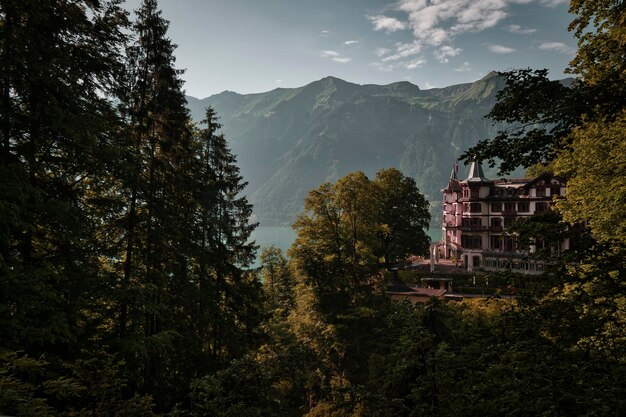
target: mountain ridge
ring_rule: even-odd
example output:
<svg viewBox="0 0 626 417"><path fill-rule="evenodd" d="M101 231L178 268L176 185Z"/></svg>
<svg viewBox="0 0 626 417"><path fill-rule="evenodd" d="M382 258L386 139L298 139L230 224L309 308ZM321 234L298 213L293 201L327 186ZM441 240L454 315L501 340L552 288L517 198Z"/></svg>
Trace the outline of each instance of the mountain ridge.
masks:
<svg viewBox="0 0 626 417"><path fill-rule="evenodd" d="M264 225L291 224L303 207L303 200L309 190L317 187L324 181L333 181L349 172L360 170L370 177L379 169L395 166L411 176L433 204L433 214L438 213L439 189L445 185L450 169L461 152L481 139L491 136L498 129L484 117L495 104L496 94L504 85L504 80L494 72L475 82L425 90L405 80L384 85L356 84L331 76L294 88L277 88L264 93L244 94L227 91L202 99L188 97L189 107L194 121L201 121L205 106L211 105L220 117L223 131L238 161L243 177L248 182L247 193L254 206L257 219Z"/></svg>

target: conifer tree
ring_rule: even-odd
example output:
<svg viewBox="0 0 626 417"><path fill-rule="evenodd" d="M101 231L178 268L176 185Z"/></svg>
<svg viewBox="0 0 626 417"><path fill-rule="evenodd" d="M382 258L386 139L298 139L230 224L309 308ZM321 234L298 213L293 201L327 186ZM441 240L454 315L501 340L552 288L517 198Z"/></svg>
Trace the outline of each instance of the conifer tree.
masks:
<svg viewBox="0 0 626 417"><path fill-rule="evenodd" d="M106 177L109 152L117 124L110 98L120 61L120 48L125 38L120 30L126 19L117 0L97 2L73 1L7 0L0 3L0 56L2 93L0 100L1 139L0 166L0 325L1 343L5 348L26 350L36 355L53 348L66 354L67 345L84 336L94 308L91 290L98 287L98 258L95 229L98 219L94 217L91 180Z"/></svg>
<svg viewBox="0 0 626 417"><path fill-rule="evenodd" d="M177 328L176 317L189 284L185 250L186 232L190 231L192 202L189 180L193 157L190 121L179 73L174 67L174 46L167 36L168 22L162 18L156 0L145 0L137 12L137 18L133 26L137 38L127 51L128 62L124 87L121 91L121 110L128 123L127 133L123 147L126 158L118 168L119 181L124 191L119 194L126 200L121 207L119 222L120 232L120 285L118 331L121 345L138 386L146 393L158 394L163 405L172 393L171 381L166 381L165 375L172 372L171 355L177 344L183 344Z"/></svg>
<svg viewBox="0 0 626 417"><path fill-rule="evenodd" d="M231 154L224 136L218 133L220 126L215 111L209 107L206 111L206 118L202 122L206 127L198 132L196 140L201 163L195 174L197 184L194 188L198 205L196 214L199 276L202 311L200 318L206 332L202 340L209 345L211 357L217 361L240 355L251 342L250 338L259 322L259 285L254 277L244 272L254 259L256 247L250 240L250 236L257 224L250 222L252 207L241 193L246 185L239 173L235 157Z"/></svg>

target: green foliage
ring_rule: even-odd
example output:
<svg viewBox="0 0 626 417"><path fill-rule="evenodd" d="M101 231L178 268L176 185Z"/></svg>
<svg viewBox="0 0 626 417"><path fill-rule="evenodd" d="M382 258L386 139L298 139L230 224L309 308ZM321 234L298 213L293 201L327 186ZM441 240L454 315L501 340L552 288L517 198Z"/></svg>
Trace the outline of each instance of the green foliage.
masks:
<svg viewBox="0 0 626 417"><path fill-rule="evenodd" d="M328 294L356 294L360 289L372 287L367 280L374 273L382 257L385 264L403 259L410 253L423 253L430 242L424 231L429 222L428 203L420 193L414 182L395 169L381 170L372 182L361 172L349 174L333 184L324 183L317 189L310 192L305 201L305 213L300 216L293 226L299 235L290 251L295 267L316 290Z"/></svg>
<svg viewBox="0 0 626 417"><path fill-rule="evenodd" d="M307 192L325 181L333 182L350 172L361 170L372 180L378 170L396 166L405 176L414 178L421 192L432 202L439 202L441 185L446 183L456 157L454 149L464 149L475 144L476 139L493 135L496 130L484 118L495 102L495 95L505 82L492 73L475 82L437 89L421 90L415 85L404 81L382 86L353 84L333 77L328 77L297 88L283 88L256 94L240 94L228 91L200 100L189 97L189 104L194 120L202 120L206 105L214 107L221 117L225 132L240 163L243 175L250 183L247 190L255 208L255 214L262 224L291 225L302 210ZM440 210L432 206L433 222L438 222Z"/></svg>
<svg viewBox="0 0 626 417"><path fill-rule="evenodd" d="M542 163L546 164L553 160L571 129L578 124L586 109L580 96L580 84L575 82L567 86L564 82L548 80L547 70L521 69L499 74L506 78L506 87L497 93L497 102L487 116L495 123L506 123L506 128L498 131L495 137L481 141L463 154L461 158L465 160L488 160L492 168L498 161L500 174L508 174L520 166L526 168Z"/></svg>
<svg viewBox="0 0 626 417"><path fill-rule="evenodd" d="M377 173L373 183L377 198L377 206L379 210L377 217L379 225L377 254L384 259L385 265L405 260L411 255L423 255L428 251L429 239L425 232L429 225L430 218L428 202L420 192L412 178L403 175L399 170L392 168L390 169L382 170Z"/></svg>
<svg viewBox="0 0 626 417"><path fill-rule="evenodd" d="M261 265L260 277L263 282L263 288L267 298L267 303L266 310L270 311L276 316L286 318L293 309L295 304L295 281L284 256L281 249L272 245L272 246L263 249L259 258Z"/></svg>
<svg viewBox="0 0 626 417"><path fill-rule="evenodd" d="M556 162L557 174L570 178L567 185L567 198L559 201L557 205L565 220L571 223L585 223L589 228L596 240L607 243L626 244L626 209L622 203L626 198L626 177L621 174L626 172L626 112L616 116L616 120L611 122L590 122L574 130L572 134L573 143L562 152Z"/></svg>

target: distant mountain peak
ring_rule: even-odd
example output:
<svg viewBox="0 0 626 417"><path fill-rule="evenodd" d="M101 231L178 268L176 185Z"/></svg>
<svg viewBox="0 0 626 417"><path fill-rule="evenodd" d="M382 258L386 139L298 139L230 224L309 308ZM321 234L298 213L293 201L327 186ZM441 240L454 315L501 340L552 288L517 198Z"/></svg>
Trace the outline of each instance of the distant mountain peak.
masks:
<svg viewBox="0 0 626 417"><path fill-rule="evenodd" d="M406 79L385 85L352 83L333 76L327 76L296 88L279 88L262 93L242 94L226 91L203 100L188 100L194 120L201 120L207 105L212 105L220 117L224 133L237 159L243 176L249 183L246 192L254 205L255 215L264 225L289 224L303 208L303 202L307 192L325 181L333 181L349 172L360 170L370 176L380 169L394 166L415 179L419 189L435 202L439 201L439 188L447 182L450 168L461 152L476 143L478 139L493 136L497 130L483 117L493 109L497 92L506 84L495 71L474 82L423 90Z"/></svg>
<svg viewBox="0 0 626 417"><path fill-rule="evenodd" d="M482 79L484 80L492 78L499 76L499 72L495 71L490 71L489 73L485 75Z"/></svg>

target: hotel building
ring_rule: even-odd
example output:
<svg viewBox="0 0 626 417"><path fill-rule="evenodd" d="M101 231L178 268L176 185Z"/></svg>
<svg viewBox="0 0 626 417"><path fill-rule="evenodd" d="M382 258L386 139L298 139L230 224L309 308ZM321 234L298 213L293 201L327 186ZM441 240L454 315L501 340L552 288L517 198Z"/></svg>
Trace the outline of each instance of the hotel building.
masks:
<svg viewBox="0 0 626 417"><path fill-rule="evenodd" d="M527 252L518 248L516 234L508 232L508 228L518 219L544 213L549 210L555 196L564 196L566 187L563 180L551 174L545 174L533 179L500 179L494 180L486 178L479 162L472 162L470 168L468 177L464 180L457 179L457 170L453 169L447 187L442 190L443 198L442 240L439 245L447 259L455 259L461 263L463 268L470 272L478 270L493 271L510 267L515 272L530 274L540 274L544 272L546 262L530 259ZM565 240L557 250L565 250L569 248L569 241ZM530 252L534 251L536 247L531 247Z"/></svg>

